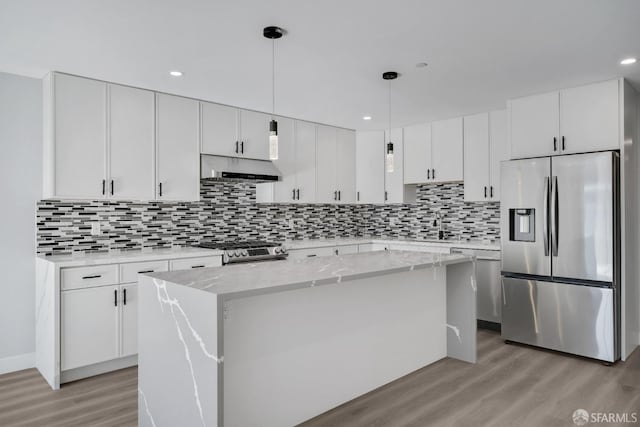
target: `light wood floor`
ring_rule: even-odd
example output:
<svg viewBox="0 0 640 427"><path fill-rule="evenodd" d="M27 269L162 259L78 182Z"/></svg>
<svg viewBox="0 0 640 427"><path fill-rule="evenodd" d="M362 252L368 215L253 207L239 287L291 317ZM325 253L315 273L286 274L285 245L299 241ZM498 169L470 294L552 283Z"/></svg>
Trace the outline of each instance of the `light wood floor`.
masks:
<svg viewBox="0 0 640 427"><path fill-rule="evenodd" d="M640 412L640 351L636 351L628 361L609 368L592 361L516 345L505 345L496 332L478 331L479 362L473 365L450 359L444 359L304 423L303 427L323 427L486 426L573 426L571 415L575 409L582 408L592 412ZM27 370L0 376L0 426L135 426L137 422L137 368L123 370L64 385L60 391L54 393L34 369Z"/></svg>

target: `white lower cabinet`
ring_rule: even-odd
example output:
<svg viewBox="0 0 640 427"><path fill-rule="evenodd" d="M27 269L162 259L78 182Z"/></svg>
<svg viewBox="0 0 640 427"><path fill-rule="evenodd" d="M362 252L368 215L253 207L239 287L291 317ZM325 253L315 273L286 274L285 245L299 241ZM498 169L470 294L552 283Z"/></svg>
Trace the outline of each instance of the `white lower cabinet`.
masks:
<svg viewBox="0 0 640 427"><path fill-rule="evenodd" d="M144 273L221 266L222 262L221 256L206 256L200 257L100 265L95 266L62 268L60 272L60 371L67 371L137 355L138 339L137 327L138 305L138 275Z"/></svg>
<svg viewBox="0 0 640 427"><path fill-rule="evenodd" d="M66 370L89 365L114 359L119 357L118 329L120 310L117 304L119 285L114 285L65 291L61 292L61 369Z"/></svg>

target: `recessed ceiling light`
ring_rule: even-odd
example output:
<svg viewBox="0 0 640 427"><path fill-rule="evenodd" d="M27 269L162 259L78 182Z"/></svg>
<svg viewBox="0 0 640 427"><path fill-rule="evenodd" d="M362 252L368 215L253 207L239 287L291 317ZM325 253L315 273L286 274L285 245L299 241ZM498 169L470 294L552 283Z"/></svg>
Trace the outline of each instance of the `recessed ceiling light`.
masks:
<svg viewBox="0 0 640 427"><path fill-rule="evenodd" d="M630 65L635 63L636 62L636 58L626 58L621 61L620 62L621 65Z"/></svg>
<svg viewBox="0 0 640 427"><path fill-rule="evenodd" d="M176 71L170 71L169 73L170 75L175 77L179 77L183 75L184 74L180 71L174 70Z"/></svg>
<svg viewBox="0 0 640 427"><path fill-rule="evenodd" d="M416 64L416 68L424 68L428 66L428 63L424 62L419 62Z"/></svg>
<svg viewBox="0 0 640 427"><path fill-rule="evenodd" d="M372 117L370 116L365 116L364 115L363 120L368 121L372 119Z"/></svg>

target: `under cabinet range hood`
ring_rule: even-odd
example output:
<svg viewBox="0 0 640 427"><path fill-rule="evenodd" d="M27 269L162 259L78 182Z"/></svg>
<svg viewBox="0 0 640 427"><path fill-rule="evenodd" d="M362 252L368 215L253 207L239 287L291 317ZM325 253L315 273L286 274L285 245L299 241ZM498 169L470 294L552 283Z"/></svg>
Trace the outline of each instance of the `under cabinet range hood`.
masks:
<svg viewBox="0 0 640 427"><path fill-rule="evenodd" d="M229 157L203 154L201 157L201 178L210 180L227 181L273 182L281 180L281 173L271 161Z"/></svg>

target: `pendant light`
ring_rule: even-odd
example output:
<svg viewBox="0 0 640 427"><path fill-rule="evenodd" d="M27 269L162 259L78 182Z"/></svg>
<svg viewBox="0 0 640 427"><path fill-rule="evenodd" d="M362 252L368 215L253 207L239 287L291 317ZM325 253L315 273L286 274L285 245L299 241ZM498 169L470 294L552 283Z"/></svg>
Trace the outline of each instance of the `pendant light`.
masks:
<svg viewBox="0 0 640 427"><path fill-rule="evenodd" d="M393 143L391 140L391 81L397 78L399 73L390 71L382 74L383 79L389 81L388 116L388 141L386 145L386 171L390 173L394 172L394 148Z"/></svg>
<svg viewBox="0 0 640 427"><path fill-rule="evenodd" d="M270 26L263 29L263 37L273 40L272 41L272 119L269 124L269 160L278 160L278 135L277 122L273 117L275 113L275 40L281 38L284 34L284 29L274 26Z"/></svg>

